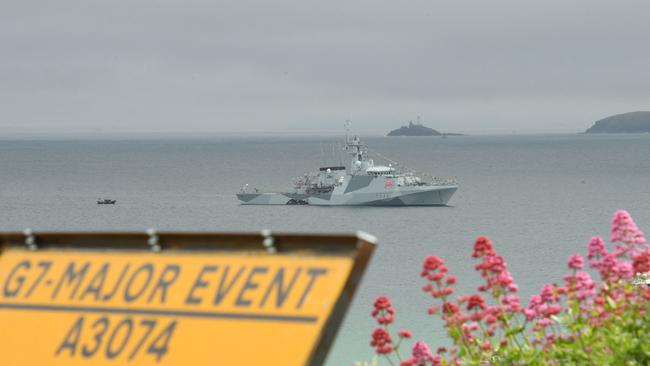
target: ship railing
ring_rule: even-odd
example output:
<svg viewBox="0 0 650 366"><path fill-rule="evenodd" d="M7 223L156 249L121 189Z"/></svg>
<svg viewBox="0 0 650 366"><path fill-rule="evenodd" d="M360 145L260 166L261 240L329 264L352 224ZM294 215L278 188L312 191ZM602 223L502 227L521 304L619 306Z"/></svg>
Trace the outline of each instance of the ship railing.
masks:
<svg viewBox="0 0 650 366"><path fill-rule="evenodd" d="M458 185L456 177L430 177L430 176L418 181L407 181L398 183L398 186L441 186Z"/></svg>
<svg viewBox="0 0 650 366"><path fill-rule="evenodd" d="M259 189L254 187L249 187L248 183L239 190L239 193L243 194L254 193L259 193Z"/></svg>
<svg viewBox="0 0 650 366"><path fill-rule="evenodd" d="M456 177L432 177L431 181L431 185L438 186L457 185L458 183Z"/></svg>

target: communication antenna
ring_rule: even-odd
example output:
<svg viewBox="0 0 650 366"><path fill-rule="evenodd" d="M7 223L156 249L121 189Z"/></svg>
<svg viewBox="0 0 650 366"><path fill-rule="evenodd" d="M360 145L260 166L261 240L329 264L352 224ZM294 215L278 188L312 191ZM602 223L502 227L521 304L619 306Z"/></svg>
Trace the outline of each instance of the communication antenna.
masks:
<svg viewBox="0 0 650 366"><path fill-rule="evenodd" d="M350 120L346 120L345 124L344 124L346 132L346 142L350 141L349 140L349 136L351 127L351 122Z"/></svg>

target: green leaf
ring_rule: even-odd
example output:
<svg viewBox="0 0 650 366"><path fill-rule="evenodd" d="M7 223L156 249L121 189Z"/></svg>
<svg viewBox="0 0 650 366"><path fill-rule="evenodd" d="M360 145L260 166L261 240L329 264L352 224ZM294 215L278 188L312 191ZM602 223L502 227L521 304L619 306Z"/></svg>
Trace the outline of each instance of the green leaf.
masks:
<svg viewBox="0 0 650 366"><path fill-rule="evenodd" d="M607 295L606 300L609 306L613 309L615 309L617 306L613 299Z"/></svg>
<svg viewBox="0 0 650 366"><path fill-rule="evenodd" d="M505 332L505 337L508 338L517 334L522 333L525 329L525 327L523 326L519 326L510 329Z"/></svg>

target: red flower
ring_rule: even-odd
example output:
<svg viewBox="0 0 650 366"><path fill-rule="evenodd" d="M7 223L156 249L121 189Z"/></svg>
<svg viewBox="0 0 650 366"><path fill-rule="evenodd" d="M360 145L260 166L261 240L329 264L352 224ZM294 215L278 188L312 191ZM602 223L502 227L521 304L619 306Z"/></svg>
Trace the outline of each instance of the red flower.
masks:
<svg viewBox="0 0 650 366"><path fill-rule="evenodd" d="M393 349L392 344L392 340L389 333L383 328L376 328L372 334L372 339L370 343L371 346L375 347L376 353L381 354L391 353Z"/></svg>
<svg viewBox="0 0 650 366"><path fill-rule="evenodd" d="M391 353L394 349L392 346L388 345L386 346L380 347L376 349L376 352L380 354L386 354Z"/></svg>
<svg viewBox="0 0 650 366"><path fill-rule="evenodd" d="M412 332L408 330L399 330L398 333L399 337L404 338L411 338L412 336Z"/></svg>
<svg viewBox="0 0 650 366"><path fill-rule="evenodd" d="M391 324L394 320L394 316L395 310L391 305L390 299L385 296L380 296L375 299L374 308L371 313L372 316L375 317L378 324L383 325Z"/></svg>
<svg viewBox="0 0 650 366"><path fill-rule="evenodd" d="M452 303L445 303L442 305L442 309L443 313L448 314L455 314L459 312L459 308L456 304Z"/></svg>
<svg viewBox="0 0 650 366"><path fill-rule="evenodd" d="M444 277L444 273L440 273L431 273L426 276L426 278L430 281L439 281L443 279Z"/></svg>
<svg viewBox="0 0 650 366"><path fill-rule="evenodd" d="M650 301L650 289L646 288L643 293L643 298L644 296L645 300Z"/></svg>
<svg viewBox="0 0 650 366"><path fill-rule="evenodd" d="M484 256L493 256L497 253L493 250L493 246L492 242L488 237L481 236L476 239L474 246L474 251L472 255L473 258L476 258Z"/></svg>
<svg viewBox="0 0 650 366"><path fill-rule="evenodd" d="M484 351L490 351L492 349L492 345L489 340L486 340L480 344L480 348Z"/></svg>
<svg viewBox="0 0 650 366"><path fill-rule="evenodd" d="M485 310L486 306L483 298L481 295L475 294L476 295L471 295L468 300L467 309L467 310L471 310L475 308L480 308L480 310Z"/></svg>
<svg viewBox="0 0 650 366"><path fill-rule="evenodd" d="M390 307L391 305L390 299L388 297L384 296L380 296L378 297L377 297L374 303L375 310L376 309L386 309Z"/></svg>
<svg viewBox="0 0 650 366"><path fill-rule="evenodd" d="M643 273L650 272L650 249L645 250L647 251L642 252L634 257L633 265L635 274L636 273Z"/></svg>
<svg viewBox="0 0 650 366"><path fill-rule="evenodd" d="M605 301L602 296L596 296L594 299L594 303L596 303L598 305L604 305Z"/></svg>
<svg viewBox="0 0 650 366"><path fill-rule="evenodd" d="M556 304L552 304L554 305L549 305L544 314L544 315L548 317L548 316L555 315L561 312L562 309L560 305Z"/></svg>
<svg viewBox="0 0 650 366"><path fill-rule="evenodd" d="M426 277L438 269L439 267L444 266L444 261L438 257L436 256L427 256L423 264L421 275L422 277Z"/></svg>

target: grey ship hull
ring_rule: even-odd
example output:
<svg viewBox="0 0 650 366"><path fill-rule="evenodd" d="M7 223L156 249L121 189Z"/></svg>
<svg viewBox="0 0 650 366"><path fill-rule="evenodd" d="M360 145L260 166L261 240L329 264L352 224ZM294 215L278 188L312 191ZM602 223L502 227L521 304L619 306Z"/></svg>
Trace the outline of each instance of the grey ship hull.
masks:
<svg viewBox="0 0 650 366"><path fill-rule="evenodd" d="M401 172L390 165L375 165L374 160L368 158L368 149L357 136L351 138L346 133L345 150L351 157L350 166L338 166L320 167L318 173L306 174L294 182L295 193L257 193L247 192L248 185L245 185L237 196L241 203L247 205L304 205L341 206L445 206L458 188L454 180L434 178L431 182L425 182L412 172Z"/></svg>
<svg viewBox="0 0 650 366"><path fill-rule="evenodd" d="M338 187L331 192L315 194L287 193L240 193L236 195L243 205L300 205L343 206L445 206L457 189L457 185L433 186L420 186L398 187L390 189L384 189L383 182L372 182L380 179L372 179L366 187L350 190L354 184L354 180L346 187ZM377 185L381 187L372 187Z"/></svg>

